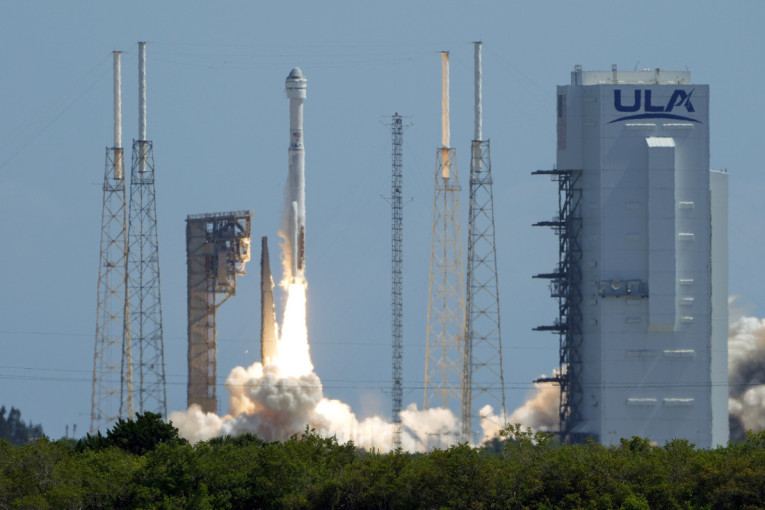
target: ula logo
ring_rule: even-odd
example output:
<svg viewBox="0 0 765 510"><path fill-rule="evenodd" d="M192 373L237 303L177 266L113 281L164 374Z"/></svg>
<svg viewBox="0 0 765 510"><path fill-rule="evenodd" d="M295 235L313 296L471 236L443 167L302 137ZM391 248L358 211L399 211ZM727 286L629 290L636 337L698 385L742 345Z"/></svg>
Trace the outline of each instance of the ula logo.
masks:
<svg viewBox="0 0 765 510"><path fill-rule="evenodd" d="M638 89L634 90L634 96L631 100L623 99L621 89L614 89L614 108L620 112L637 112L642 111L646 112L622 117L609 122L610 123L626 120L660 118L689 121L699 123L699 121L686 116L678 115L671 112L676 109L690 113L696 112L691 101L691 97L695 89L688 92L680 89L676 89L666 104L653 104L652 97L652 92L650 89L644 90Z"/></svg>

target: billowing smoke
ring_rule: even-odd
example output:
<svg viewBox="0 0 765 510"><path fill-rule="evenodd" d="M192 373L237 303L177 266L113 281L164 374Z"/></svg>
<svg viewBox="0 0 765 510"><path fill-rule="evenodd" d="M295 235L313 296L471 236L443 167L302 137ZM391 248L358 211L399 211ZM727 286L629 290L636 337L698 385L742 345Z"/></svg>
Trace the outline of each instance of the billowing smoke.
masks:
<svg viewBox="0 0 765 510"><path fill-rule="evenodd" d="M525 427L529 427L535 430L548 432L557 431L559 428L559 412L560 388L556 383L534 383L534 390L521 407L517 408L508 418L508 423L515 424L520 424Z"/></svg>
<svg viewBox="0 0 765 510"><path fill-rule="evenodd" d="M765 319L744 316L731 309L731 322L728 339L729 397L729 419L731 440L744 439L746 430L759 431L765 429ZM733 304L734 298L729 303Z"/></svg>
<svg viewBox="0 0 765 510"><path fill-rule="evenodd" d="M336 436L339 442L352 441L359 446L387 451L393 448L393 424L377 416L359 420L346 403L324 397L320 378L313 372L299 376L282 377L278 365L263 366L258 361L248 368L235 367L225 383L230 396L228 416L220 417L213 413L203 413L198 406L192 406L188 411L171 413L169 418L179 430L182 437L194 442L222 435L236 435L248 432L254 433L268 441L285 440L294 434L300 434L307 425L326 436ZM402 427L401 442L404 450L421 452L454 444L459 440L459 421L450 410L441 408L419 410L415 404L411 404L401 412Z"/></svg>
<svg viewBox="0 0 765 510"><path fill-rule="evenodd" d="M211 413L203 413L197 405L187 411L172 413L170 418L184 437L194 442L225 434L234 435L252 431L267 440L283 440L294 434L298 434L308 425L324 435L335 435L340 442L351 441L362 447L388 451L393 445L393 424L378 417L359 420L347 404L324 397L321 382L311 366L307 374L283 376L278 365L263 366L257 362L248 368L235 367L225 383L230 396L229 414L223 418ZM743 439L746 430L759 431L765 429L765 319L744 316L732 310L728 339L730 436L732 440ZM414 403L402 411L402 447L408 451L424 451L456 444L459 439L460 424L456 416L448 409L419 410ZM510 414L506 422L543 431L557 431L558 424L559 387L552 383L535 383L535 388L523 405ZM488 405L480 411L483 440L497 436L505 423Z"/></svg>

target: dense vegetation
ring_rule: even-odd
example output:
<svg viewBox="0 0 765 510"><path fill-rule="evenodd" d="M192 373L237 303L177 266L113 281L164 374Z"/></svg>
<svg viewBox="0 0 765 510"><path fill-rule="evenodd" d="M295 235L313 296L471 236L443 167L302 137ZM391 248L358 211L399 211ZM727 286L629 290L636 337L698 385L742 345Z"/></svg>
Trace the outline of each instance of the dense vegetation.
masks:
<svg viewBox="0 0 765 510"><path fill-rule="evenodd" d="M350 443L341 445L333 438L322 438L309 430L284 442L266 442L255 436L223 437L192 445L178 438L176 429L161 422L158 416L148 412L133 420L121 421L105 436L89 436L78 442L69 440L51 441L44 437L18 447L0 440L0 508L479 508L759 508L765 500L765 433L749 434L745 441L713 450L698 450L686 441L676 440L658 448L642 438L624 439L619 447L608 448L592 444L573 446L558 445L548 434L533 434L518 427L507 427L502 440L494 443L491 448L472 448L464 444L426 454L363 452Z"/></svg>
<svg viewBox="0 0 765 510"><path fill-rule="evenodd" d="M6 418L6 406L0 408L0 440L5 440L15 445L21 445L43 436L43 430L41 425L34 425L31 423L24 423L21 419L21 411L12 406Z"/></svg>

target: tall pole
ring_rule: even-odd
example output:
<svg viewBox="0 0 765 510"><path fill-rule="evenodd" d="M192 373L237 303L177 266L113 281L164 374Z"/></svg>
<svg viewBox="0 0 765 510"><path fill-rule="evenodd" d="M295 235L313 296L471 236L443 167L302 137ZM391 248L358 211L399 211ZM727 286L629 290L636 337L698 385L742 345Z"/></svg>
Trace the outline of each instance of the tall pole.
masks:
<svg viewBox="0 0 765 510"><path fill-rule="evenodd" d="M462 413L462 429L463 441L471 440L474 416L484 420L498 420L497 426L504 426L506 418L504 381L496 250L491 165L489 140L482 140L482 83L481 42L475 42L474 47L475 81L474 104L474 138L472 142L469 197L470 201L468 231L468 262L466 282L466 351L463 375L464 387ZM491 405L494 415L479 416L477 406Z"/></svg>
<svg viewBox="0 0 765 510"><path fill-rule="evenodd" d="M430 285L427 321L424 408L441 406L455 409L461 405L464 344L464 288L459 199L460 187L456 162L456 150L450 147L449 116L449 52L442 52L442 146L436 150L436 166L434 188L434 206L431 250Z"/></svg>
<svg viewBox="0 0 765 510"><path fill-rule="evenodd" d="M130 334L127 274L127 215L121 125L121 52L115 51L113 55L114 77L114 115L113 146L106 149L106 161L104 173L99 271L97 289L97 311L90 432L93 433L113 423L121 416L132 416L133 411L132 364Z"/></svg>
<svg viewBox="0 0 765 510"><path fill-rule="evenodd" d="M394 426L393 444L396 449L401 448L401 411L403 394L402 385L403 376L402 372L403 350L403 245L403 205L402 198L403 176L402 170L403 154L403 126L402 117L397 113L393 116L391 125L392 139L392 179L391 188L392 234L391 238L392 248L392 374L393 378L392 399L392 418Z"/></svg>
<svg viewBox="0 0 765 510"><path fill-rule="evenodd" d="M138 139L133 140L132 162L131 171L128 245L129 249L128 257L132 344L138 351L136 370L138 374L138 412L152 411L166 418L167 408L162 312L161 300L158 235L155 182L155 169L153 155L153 142L147 140L146 101L146 43L138 42L139 108Z"/></svg>

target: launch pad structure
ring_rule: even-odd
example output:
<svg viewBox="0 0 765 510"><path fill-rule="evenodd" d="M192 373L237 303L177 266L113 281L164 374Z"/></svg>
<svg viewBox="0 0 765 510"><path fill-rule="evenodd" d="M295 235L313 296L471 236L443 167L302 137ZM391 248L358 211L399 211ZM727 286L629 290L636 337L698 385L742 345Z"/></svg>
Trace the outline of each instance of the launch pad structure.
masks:
<svg viewBox="0 0 765 510"><path fill-rule="evenodd" d="M585 436L574 432L574 425L581 420L581 410L583 398L583 390L581 384L581 374L583 367L580 353L582 341L582 319L580 310L582 301L581 274L582 251L579 241L582 225L580 208L581 198L580 170L555 170L536 170L532 175L546 175L558 184L558 212L554 220L537 222L532 226L551 227L558 239L559 247L559 259L554 272L538 274L533 277L550 280L550 295L558 302L558 317L553 324L534 327L534 331L548 331L559 336L559 366L557 372L551 377L538 378L535 382L556 384L560 387L559 408L559 429L561 439L568 442L584 442Z"/></svg>
<svg viewBox="0 0 765 510"><path fill-rule="evenodd" d="M216 355L217 350L216 331L216 310L228 299L236 294L236 277L246 274L245 265L250 259L250 231L253 212L245 211L190 215L186 218L188 313L188 382L187 405L198 404L204 412L217 412L216 380L217 376Z"/></svg>
<svg viewBox="0 0 765 510"><path fill-rule="evenodd" d="M713 448L729 441L727 337L727 201L726 174L710 170L709 85L692 83L690 72L665 70L619 71L614 64L610 71L584 71L576 65L569 85L557 86L557 149L555 169L533 172L550 177L558 186L558 216L536 224L552 228L558 239L558 266L551 272L536 277L550 280L551 296L558 302L558 316L552 324L534 328L558 335L560 344L559 369L552 377L538 381L555 383L560 389L559 414L561 441L575 443L592 440L606 446L618 445L623 437L645 437L659 444L679 438L703 448Z"/></svg>

